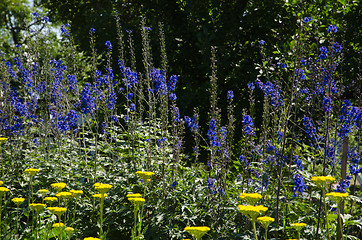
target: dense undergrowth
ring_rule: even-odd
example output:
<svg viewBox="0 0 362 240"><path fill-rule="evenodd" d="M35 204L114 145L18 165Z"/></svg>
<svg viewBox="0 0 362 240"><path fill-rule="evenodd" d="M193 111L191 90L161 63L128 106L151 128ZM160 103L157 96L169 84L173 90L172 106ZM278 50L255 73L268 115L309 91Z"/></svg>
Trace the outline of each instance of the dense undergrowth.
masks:
<svg viewBox="0 0 362 240"><path fill-rule="evenodd" d="M340 31L335 24L325 27L318 43L308 43L312 28L319 22L310 16L298 19L299 29L288 51L269 58L265 53L269 43L257 39L264 61L256 66L260 73L259 78L248 83L249 107L242 112L234 112L234 94L240 94L231 90L224 96L218 96L216 47L211 49L210 104L208 129L200 128L198 107L196 102L193 116L181 116L175 90L179 76L167 72L167 59L165 41L161 23L159 29L162 66L154 66L149 39L150 32L156 30L146 26L145 19L141 21L139 32L143 43L133 43L131 31L123 32L119 26L117 41L106 41L107 52L98 55L95 48L97 29L89 29L92 56L87 58L77 53L67 25L62 26L63 59L53 59L44 33L23 46L16 46L13 56L2 55L0 65L1 88L0 93L1 104L0 119L1 140L0 239L81 239L92 236L104 239L180 239L194 235L195 239L292 239L360 239L362 235L360 186L357 177L362 171L359 166L362 126L361 93L361 79L356 79L357 98L344 99L343 68L339 64L343 56L343 44L335 40ZM134 44L142 44L144 69L136 71L135 67ZM119 54L118 69L112 69L111 54ZM263 97L262 112L255 108L255 103L261 93ZM183 149L187 138L194 147L191 154ZM227 109L219 109L219 101L227 102ZM330 192L349 193L334 198ZM210 228L196 229L184 228L194 226L206 226ZM34 14L34 17L46 23L47 19ZM66 183L65 187L59 188L53 183ZM54 203L44 197L58 197ZM207 162L200 161L200 154L204 154ZM235 131L235 124L241 125L241 131ZM260 126L255 125L255 118L261 122ZM244 193L257 193L262 194L248 196ZM259 215L273 217L258 219ZM137 171L150 172L149 176Z"/></svg>

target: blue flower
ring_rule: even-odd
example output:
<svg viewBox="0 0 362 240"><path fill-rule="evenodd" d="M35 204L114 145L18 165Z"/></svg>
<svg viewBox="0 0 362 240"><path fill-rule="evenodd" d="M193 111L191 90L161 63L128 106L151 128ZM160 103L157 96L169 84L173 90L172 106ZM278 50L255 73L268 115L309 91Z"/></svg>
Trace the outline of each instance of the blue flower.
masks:
<svg viewBox="0 0 362 240"><path fill-rule="evenodd" d="M158 139L157 145L159 148L164 146L164 142L165 143L167 139L164 137L160 137L162 138Z"/></svg>
<svg viewBox="0 0 362 240"><path fill-rule="evenodd" d="M252 118L248 115L243 115L243 118L242 123L244 127L244 133L247 135L254 135L253 128L253 122Z"/></svg>
<svg viewBox="0 0 362 240"><path fill-rule="evenodd" d="M175 93L170 93L169 96L170 100L175 101L177 100L177 97Z"/></svg>
<svg viewBox="0 0 362 240"><path fill-rule="evenodd" d="M220 142L218 137L217 134L218 130L217 132L216 120L215 119L211 119L209 123L209 129L207 133L210 142L210 146L213 147L218 147L220 146Z"/></svg>
<svg viewBox="0 0 362 240"><path fill-rule="evenodd" d="M170 79L168 83L167 89L170 93L171 92L175 91L176 84L178 79L176 75L172 75L170 78Z"/></svg>
<svg viewBox="0 0 362 240"><path fill-rule="evenodd" d="M325 112L329 112L332 111L332 107L331 103L332 105L331 98L329 97L324 97L323 102L323 109Z"/></svg>
<svg viewBox="0 0 362 240"><path fill-rule="evenodd" d="M335 23L334 25L330 25L327 30L329 33L332 32L336 33L338 30L337 26L336 25Z"/></svg>
<svg viewBox="0 0 362 240"><path fill-rule="evenodd" d="M68 37L69 36L69 32L68 31L63 24L62 26L61 24L61 32L64 36Z"/></svg>
<svg viewBox="0 0 362 240"><path fill-rule="evenodd" d="M302 175L297 173L297 174L294 175L294 182L293 193L293 197L296 197L298 194L298 192L302 194L303 194L304 190L308 189L307 188L307 187L305 183Z"/></svg>
<svg viewBox="0 0 362 240"><path fill-rule="evenodd" d="M228 100L232 100L234 98L234 94L232 90L229 90L227 93L227 98Z"/></svg>
<svg viewBox="0 0 362 240"><path fill-rule="evenodd" d="M308 23L312 21L314 19L311 17L306 17L302 20L306 23Z"/></svg>
<svg viewBox="0 0 362 240"><path fill-rule="evenodd" d="M134 103L131 103L129 107L129 110L132 112L136 110L136 107Z"/></svg>
<svg viewBox="0 0 362 240"><path fill-rule="evenodd" d="M337 42L336 41L333 45L333 48L336 53L337 53L341 52L342 48L342 46Z"/></svg>
<svg viewBox="0 0 362 240"><path fill-rule="evenodd" d="M90 32L93 33L95 33L96 29L95 30L92 26L92 28L90 28Z"/></svg>
<svg viewBox="0 0 362 240"><path fill-rule="evenodd" d="M106 47L110 50L112 50L112 45L110 41L106 41L105 46L108 46Z"/></svg>
<svg viewBox="0 0 362 240"><path fill-rule="evenodd" d="M265 41L264 40L260 40L259 43L260 45L264 45L265 43Z"/></svg>
<svg viewBox="0 0 362 240"><path fill-rule="evenodd" d="M132 93L128 93L127 98L129 100L131 100L134 94Z"/></svg>

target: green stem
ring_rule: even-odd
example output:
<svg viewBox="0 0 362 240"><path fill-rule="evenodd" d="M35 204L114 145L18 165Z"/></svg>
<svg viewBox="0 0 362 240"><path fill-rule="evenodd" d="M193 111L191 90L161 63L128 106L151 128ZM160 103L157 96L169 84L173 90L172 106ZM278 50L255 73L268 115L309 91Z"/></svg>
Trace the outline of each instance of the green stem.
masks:
<svg viewBox="0 0 362 240"><path fill-rule="evenodd" d="M343 230L342 221L340 213L340 209L338 209L338 218L340 229L341 239L344 240L343 234Z"/></svg>
<svg viewBox="0 0 362 240"><path fill-rule="evenodd" d="M322 190L322 191L324 202L325 217L326 229L327 227L328 240L330 240L330 235L328 223L328 214L327 209L326 200L324 192L324 190Z"/></svg>
<svg viewBox="0 0 362 240"><path fill-rule="evenodd" d="M253 231L255 236L255 239L258 240L256 230L255 220L252 220Z"/></svg>
<svg viewBox="0 0 362 240"><path fill-rule="evenodd" d="M72 224L74 226L75 217L77 205L77 199L76 197L75 203L75 207L73 211L73 215Z"/></svg>
<svg viewBox="0 0 362 240"><path fill-rule="evenodd" d="M19 235L18 234L18 223L19 219L18 218L18 214L19 206L17 206L16 211L16 227L15 236Z"/></svg>
<svg viewBox="0 0 362 240"><path fill-rule="evenodd" d="M265 228L265 234L264 239L267 240L267 228Z"/></svg>
<svg viewBox="0 0 362 240"><path fill-rule="evenodd" d="M1 216L2 210L2 193L0 193L0 238L2 235L2 230L1 232L2 228L2 214Z"/></svg>
<svg viewBox="0 0 362 240"><path fill-rule="evenodd" d="M132 240L135 240L136 238L136 234L137 218L137 211L138 209L136 205L134 207L134 225L132 231Z"/></svg>
<svg viewBox="0 0 362 240"><path fill-rule="evenodd" d="M105 197L103 193L101 196L100 211L100 235L104 234L103 233L102 227L103 219L103 211L104 197Z"/></svg>

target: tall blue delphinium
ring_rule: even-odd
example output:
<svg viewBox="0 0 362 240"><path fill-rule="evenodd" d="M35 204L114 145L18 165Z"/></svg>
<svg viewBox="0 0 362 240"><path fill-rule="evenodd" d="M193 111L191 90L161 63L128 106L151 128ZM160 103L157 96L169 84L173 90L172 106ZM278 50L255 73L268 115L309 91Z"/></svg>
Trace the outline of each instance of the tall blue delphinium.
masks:
<svg viewBox="0 0 362 240"><path fill-rule="evenodd" d="M197 161L200 154L200 148L199 150L200 141L200 137L199 118L199 112L198 108L194 108L194 114L192 117L192 118L188 116L184 116L184 121L186 125L190 130L192 134L194 140L194 144L195 144L193 148L194 161L195 165Z"/></svg>

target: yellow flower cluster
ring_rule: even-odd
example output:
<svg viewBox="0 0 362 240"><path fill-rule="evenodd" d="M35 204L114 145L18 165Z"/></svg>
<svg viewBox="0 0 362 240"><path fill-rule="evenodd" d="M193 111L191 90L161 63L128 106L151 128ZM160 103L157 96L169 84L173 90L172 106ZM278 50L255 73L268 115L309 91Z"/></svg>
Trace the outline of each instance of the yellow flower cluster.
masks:
<svg viewBox="0 0 362 240"><path fill-rule="evenodd" d="M240 212L248 217L253 221L255 221L257 217L258 217L260 213L263 213L267 211L268 209L268 207L264 207L263 205L254 206L250 205L245 206L243 205L239 205L238 208Z"/></svg>
<svg viewBox="0 0 362 240"><path fill-rule="evenodd" d="M275 219L271 217L265 216L261 217L258 217L257 220L261 222L264 222L271 223L275 221Z"/></svg>
<svg viewBox="0 0 362 240"><path fill-rule="evenodd" d="M291 226L295 228L297 231L300 231L306 226L308 225L305 223L292 223Z"/></svg>
<svg viewBox="0 0 362 240"><path fill-rule="evenodd" d="M100 240L102 239L90 237L86 237L86 238L83 239L86 240Z"/></svg>
<svg viewBox="0 0 362 240"><path fill-rule="evenodd" d="M262 198L262 195L258 193L243 193L240 195L240 199L245 200L251 205L253 205Z"/></svg>
<svg viewBox="0 0 362 240"><path fill-rule="evenodd" d="M104 195L100 194L93 194L95 195L91 195L95 198L99 198L99 199L107 197L107 194L102 194Z"/></svg>
<svg viewBox="0 0 362 240"><path fill-rule="evenodd" d="M258 217L257 219L264 228L267 229L271 223L275 221L275 219L271 217L265 216L261 217Z"/></svg>
<svg viewBox="0 0 362 240"><path fill-rule="evenodd" d="M30 203L30 208L35 211L38 212L45 208L45 204L37 203L32 203L31 205Z"/></svg>
<svg viewBox="0 0 362 240"><path fill-rule="evenodd" d="M331 176L314 176L316 177L312 177L311 180L312 181L319 187L323 188L326 187L326 186L336 180L335 179L335 178Z"/></svg>
<svg viewBox="0 0 362 240"><path fill-rule="evenodd" d="M0 187L0 194L4 192L9 192L10 190L8 188L4 187Z"/></svg>
<svg viewBox="0 0 362 240"><path fill-rule="evenodd" d="M188 226L183 229L186 231L190 234L196 239L201 239L203 235L205 235L209 230L210 232L210 228L206 226L191 226L193 227Z"/></svg>
<svg viewBox="0 0 362 240"><path fill-rule="evenodd" d="M332 192L328 193L325 195L330 198L334 201L338 203L342 200L348 197L349 195L348 193Z"/></svg>
<svg viewBox="0 0 362 240"><path fill-rule="evenodd" d="M75 229L71 227L67 227L64 229L66 233L67 232L69 234L73 232L74 230Z"/></svg>
<svg viewBox="0 0 362 240"><path fill-rule="evenodd" d="M66 188L64 187L68 184L61 182L59 183L55 183L51 184L51 188L52 187L58 191L59 192L64 188Z"/></svg>
<svg viewBox="0 0 362 240"><path fill-rule="evenodd" d="M0 186L3 185L4 182L2 181L0 181Z"/></svg>
<svg viewBox="0 0 362 240"><path fill-rule="evenodd" d="M60 192L56 194L56 198L57 197L61 199L67 199L72 197L73 196L72 193L68 192Z"/></svg>
<svg viewBox="0 0 362 240"><path fill-rule="evenodd" d="M62 214L63 215L67 210L67 208L61 207L48 207L47 209L52 212L52 213L56 215L60 218Z"/></svg>
<svg viewBox="0 0 362 240"><path fill-rule="evenodd" d="M145 200L146 199L142 198L142 195L138 193L133 193L135 194L127 194L126 196L130 202L136 205L136 206L140 206L144 204Z"/></svg>
<svg viewBox="0 0 362 240"><path fill-rule="evenodd" d="M45 202L49 202L50 204L50 205L58 200L58 198L56 197L45 197L44 200Z"/></svg>
<svg viewBox="0 0 362 240"><path fill-rule="evenodd" d="M104 194L110 190L113 186L110 184L95 183L93 186L94 186L96 190L100 192L102 194Z"/></svg>
<svg viewBox="0 0 362 240"><path fill-rule="evenodd" d="M48 190L46 189L41 189L37 191L41 194L45 194L48 193Z"/></svg>
<svg viewBox="0 0 362 240"><path fill-rule="evenodd" d="M25 198L15 198L11 199L12 201L13 202L16 204L20 203L18 204L20 204L25 201Z"/></svg>
<svg viewBox="0 0 362 240"><path fill-rule="evenodd" d="M12 201L13 202L18 206L25 201L25 198L13 198Z"/></svg>
<svg viewBox="0 0 362 240"><path fill-rule="evenodd" d="M146 182L149 182L151 177L156 173L152 172L149 172L137 171L136 174Z"/></svg>
<svg viewBox="0 0 362 240"><path fill-rule="evenodd" d="M62 228L64 225L64 223L55 223L51 226L54 228Z"/></svg>
<svg viewBox="0 0 362 240"><path fill-rule="evenodd" d="M41 170L38 169L30 168L27 169L26 170L25 168L24 173L30 176L31 177L32 177Z"/></svg>
<svg viewBox="0 0 362 240"><path fill-rule="evenodd" d="M77 198L78 197L82 194L83 194L83 191L81 190L70 190L70 192L73 196L73 197Z"/></svg>
<svg viewBox="0 0 362 240"><path fill-rule="evenodd" d="M9 138L1 137L0 138L0 144L3 142L7 141L8 139Z"/></svg>

